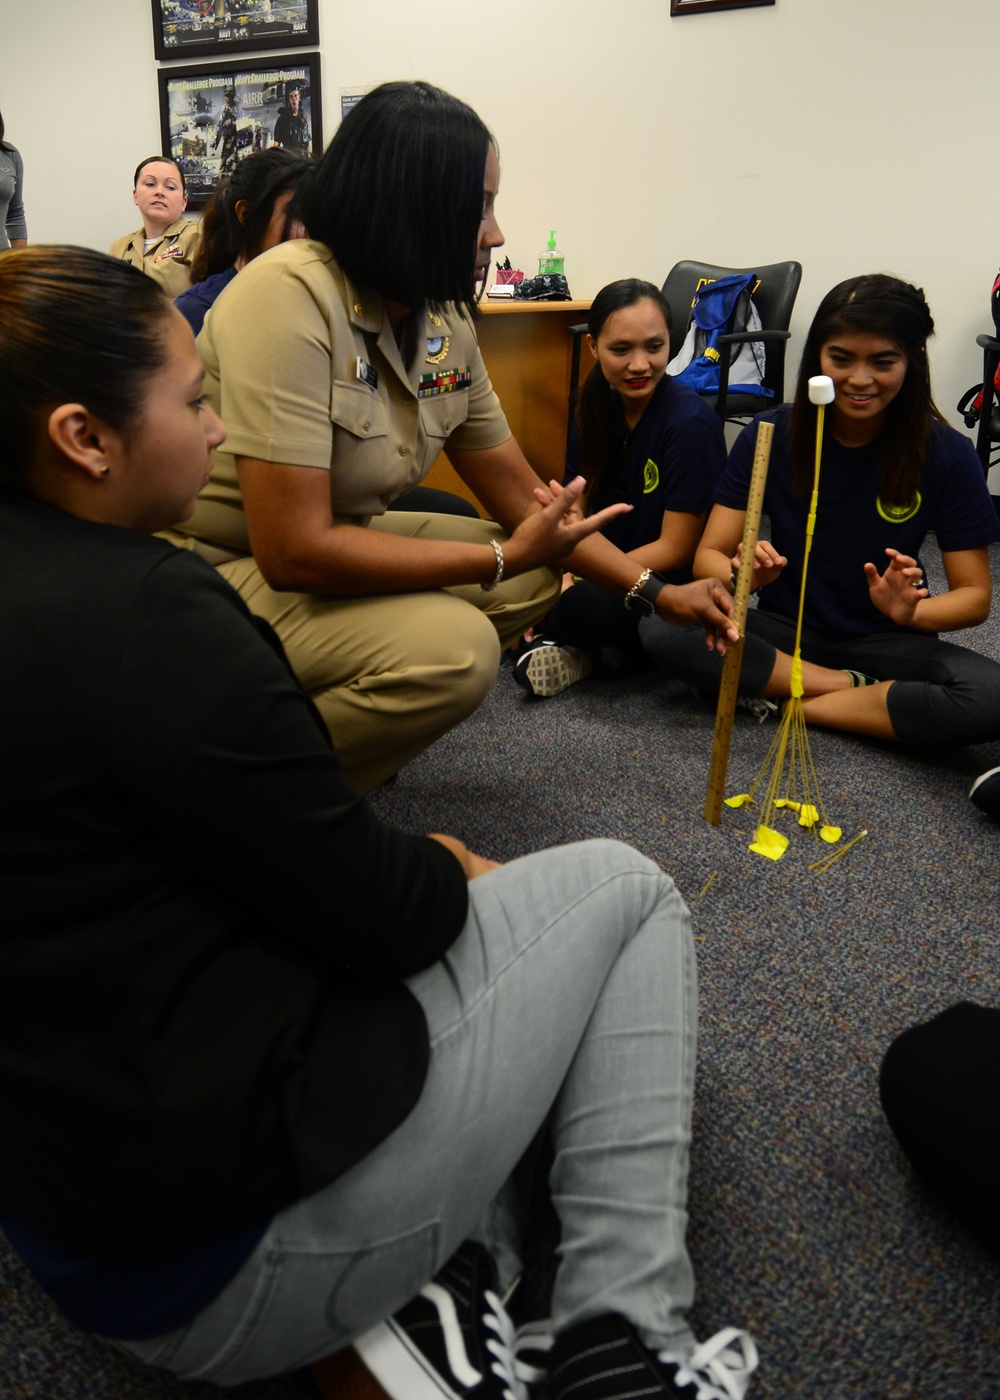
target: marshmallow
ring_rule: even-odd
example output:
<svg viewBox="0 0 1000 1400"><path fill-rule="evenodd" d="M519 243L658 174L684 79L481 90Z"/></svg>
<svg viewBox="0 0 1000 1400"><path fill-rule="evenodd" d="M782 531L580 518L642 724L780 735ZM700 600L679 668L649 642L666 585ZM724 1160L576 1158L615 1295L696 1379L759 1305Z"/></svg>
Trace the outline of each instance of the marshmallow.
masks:
<svg viewBox="0 0 1000 1400"><path fill-rule="evenodd" d="M810 402L814 404L827 404L833 402L835 395L833 380L827 375L818 375L808 378L808 394Z"/></svg>

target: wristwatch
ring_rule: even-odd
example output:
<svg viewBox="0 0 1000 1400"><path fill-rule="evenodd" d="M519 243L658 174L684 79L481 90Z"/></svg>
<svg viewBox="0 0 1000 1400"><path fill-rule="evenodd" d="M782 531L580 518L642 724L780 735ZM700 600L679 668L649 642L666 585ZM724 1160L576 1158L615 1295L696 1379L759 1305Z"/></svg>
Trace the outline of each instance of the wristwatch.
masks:
<svg viewBox="0 0 1000 1400"><path fill-rule="evenodd" d="M667 581L647 567L624 598L624 606L626 610L648 616L655 612L655 601Z"/></svg>

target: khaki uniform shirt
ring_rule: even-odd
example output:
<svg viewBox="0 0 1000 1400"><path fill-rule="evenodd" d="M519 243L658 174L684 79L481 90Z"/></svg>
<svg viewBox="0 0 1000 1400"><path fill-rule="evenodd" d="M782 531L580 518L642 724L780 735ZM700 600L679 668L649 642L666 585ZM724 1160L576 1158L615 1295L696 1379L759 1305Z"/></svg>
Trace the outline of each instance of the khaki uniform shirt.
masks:
<svg viewBox="0 0 1000 1400"><path fill-rule="evenodd" d="M126 261L161 283L172 300L191 285L190 269L200 238L200 221L182 218L170 225L159 240L154 243L147 252L144 248L145 234L142 228L115 241L109 249L110 256Z"/></svg>
<svg viewBox="0 0 1000 1400"><path fill-rule="evenodd" d="M254 260L228 285L210 310L197 343L206 375L205 392L229 431L223 450L214 451L211 479L199 497L194 516L178 528L185 534L228 551L250 552L234 458L241 456L329 471L333 519L364 526L423 478L445 445L474 450L501 445L511 433L487 374L473 326L455 305L439 316L422 309L407 320L401 350L378 294L352 285L326 246L311 240L285 242Z"/></svg>

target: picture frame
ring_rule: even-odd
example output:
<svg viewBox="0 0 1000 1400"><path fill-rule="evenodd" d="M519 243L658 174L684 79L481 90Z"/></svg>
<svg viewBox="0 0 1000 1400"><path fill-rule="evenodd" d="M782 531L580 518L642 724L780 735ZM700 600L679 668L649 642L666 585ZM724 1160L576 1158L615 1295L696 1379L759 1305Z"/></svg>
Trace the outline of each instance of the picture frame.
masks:
<svg viewBox="0 0 1000 1400"><path fill-rule="evenodd" d="M683 15L725 10L738 9L774 5L777 0L670 0L670 17L677 17Z"/></svg>
<svg viewBox="0 0 1000 1400"><path fill-rule="evenodd" d="M232 171L241 158L275 144L308 156L322 151L321 55L315 52L266 57L255 64L251 56L235 62L162 68L158 72L162 153L178 164L186 179L189 209L203 208L221 179Z"/></svg>
<svg viewBox="0 0 1000 1400"><path fill-rule="evenodd" d="M151 0L155 58L159 60L182 60L192 57L229 57L242 53L319 44L318 0Z"/></svg>

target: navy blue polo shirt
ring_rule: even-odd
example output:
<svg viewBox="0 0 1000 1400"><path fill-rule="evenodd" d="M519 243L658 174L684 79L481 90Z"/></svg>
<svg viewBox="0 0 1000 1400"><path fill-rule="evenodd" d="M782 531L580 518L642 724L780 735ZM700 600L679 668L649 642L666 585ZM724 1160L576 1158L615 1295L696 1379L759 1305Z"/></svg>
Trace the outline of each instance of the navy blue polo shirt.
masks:
<svg viewBox="0 0 1000 1400"><path fill-rule="evenodd" d="M878 497L882 439L855 448L844 447L827 431L823 447L815 529L808 570L803 624L835 640L897 629L898 625L872 605L862 565L869 561L884 573L887 547L916 558L928 532L933 531L942 552L981 548L1000 539L1000 527L980 463L970 440L937 419L933 421L917 499L901 511L885 507ZM759 608L793 618L797 616L809 499L800 497L791 486L790 407L762 413L737 438L715 493L715 502L735 510L746 510L758 422L775 423L763 508L770 521L770 541L790 561L778 579L759 592Z"/></svg>
<svg viewBox="0 0 1000 1400"><path fill-rule="evenodd" d="M237 268L232 266L193 285L177 297L174 302L175 307L185 316L191 326L193 333L197 336L201 329L208 311L223 290L237 276Z"/></svg>
<svg viewBox="0 0 1000 1400"><path fill-rule="evenodd" d="M611 388L612 410L620 424L624 447L623 482L615 472L605 472L598 491L588 506L592 513L624 499L633 505L633 511L608 523L601 532L625 553L660 538L664 511L700 513L711 508L713 488L725 464L725 436L717 415L698 394L664 374L636 426L628 432L619 394ZM579 474L581 456L577 427L574 421L567 448L565 481Z"/></svg>

